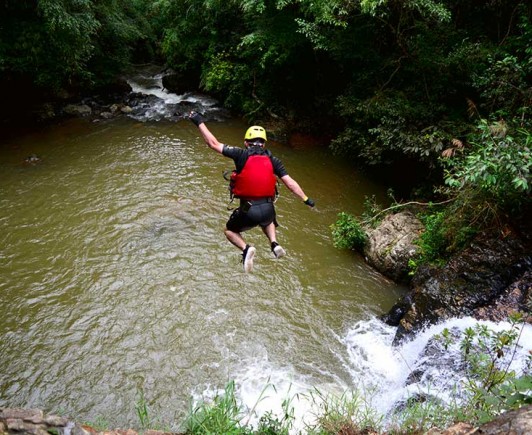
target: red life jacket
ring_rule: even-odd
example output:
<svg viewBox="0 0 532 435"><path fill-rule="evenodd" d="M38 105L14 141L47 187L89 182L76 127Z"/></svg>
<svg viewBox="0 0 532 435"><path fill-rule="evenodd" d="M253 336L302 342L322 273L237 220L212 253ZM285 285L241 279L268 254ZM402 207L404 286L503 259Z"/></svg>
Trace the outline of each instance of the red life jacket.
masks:
<svg viewBox="0 0 532 435"><path fill-rule="evenodd" d="M264 154L260 155L250 155L247 160L242 170L238 173L234 170L231 176L231 190L233 195L238 198L247 199L251 200L256 199L275 196L276 178L274 174L272 162L268 156Z"/></svg>

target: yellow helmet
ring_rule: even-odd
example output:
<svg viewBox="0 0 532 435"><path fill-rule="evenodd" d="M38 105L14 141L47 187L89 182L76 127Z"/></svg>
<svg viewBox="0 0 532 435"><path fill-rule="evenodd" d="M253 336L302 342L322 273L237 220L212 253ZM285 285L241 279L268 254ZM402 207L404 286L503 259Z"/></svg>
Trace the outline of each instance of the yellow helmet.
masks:
<svg viewBox="0 0 532 435"><path fill-rule="evenodd" d="M266 143L267 139L266 132L264 128L260 126L253 126L249 127L245 134L245 140L250 140L258 138L263 139Z"/></svg>

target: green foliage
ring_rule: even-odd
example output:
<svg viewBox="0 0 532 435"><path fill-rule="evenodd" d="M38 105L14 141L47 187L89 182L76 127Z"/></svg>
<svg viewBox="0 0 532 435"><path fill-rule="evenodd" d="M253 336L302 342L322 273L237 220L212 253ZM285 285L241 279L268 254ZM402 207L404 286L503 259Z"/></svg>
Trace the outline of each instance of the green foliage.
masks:
<svg viewBox="0 0 532 435"><path fill-rule="evenodd" d="M338 248L349 249L354 249L362 251L365 245L367 238L367 236L359 221L354 216L344 212L339 213L337 222L331 226L334 243L334 246Z"/></svg>
<svg viewBox="0 0 532 435"><path fill-rule="evenodd" d="M237 403L234 381L230 381L226 386L223 394L217 394L210 403L201 402L191 409L184 425L187 434L232 434L237 435L254 433L262 435L289 435L294 419L294 409L289 398L285 399L282 404L283 417L276 417L270 412L263 415L259 421L257 429L253 430L248 424L257 404L261 401L266 390L271 385L267 384L261 393L256 405L250 410L245 413L242 406Z"/></svg>
<svg viewBox="0 0 532 435"><path fill-rule="evenodd" d="M139 397L135 405L135 409L140 422L141 428L145 429L152 428L151 424L152 424L150 417L148 406L147 402L144 395L144 391L140 388L138 392Z"/></svg>
<svg viewBox="0 0 532 435"><path fill-rule="evenodd" d="M447 257L447 250L449 243L447 237L447 230L445 226L445 220L446 214L442 211L431 214L426 214L421 216L421 219L426 229L420 235L417 243L421 249L423 260L427 262L432 262Z"/></svg>
<svg viewBox="0 0 532 435"><path fill-rule="evenodd" d="M402 95L388 92L375 96L369 100L359 101L346 97L339 99L339 109L341 114L351 120L352 126L347 128L331 144L332 150L338 154L354 154L370 165L387 163L401 154L411 156L423 161L432 162L441 151L447 134L435 126L423 126L422 122L427 122L436 112L428 107L417 104L409 100Z"/></svg>
<svg viewBox="0 0 532 435"><path fill-rule="evenodd" d="M413 12L411 11L417 12L422 16L428 19L433 19L442 22L448 22L451 18L451 13L447 6L442 2L431 0L410 0L404 1L401 6L406 11ZM372 15L384 15L389 14L394 6L394 2L387 0L360 0L361 8L362 12Z"/></svg>
<svg viewBox="0 0 532 435"><path fill-rule="evenodd" d="M361 216L362 222L368 222L371 227L376 228L380 221L378 218L378 216L382 210L382 206L377 202L375 195L366 195L364 201L363 207L363 211ZM390 189L389 193L391 197L393 197L393 193Z"/></svg>
<svg viewBox="0 0 532 435"><path fill-rule="evenodd" d="M93 14L100 24L100 29L94 41L94 52L87 67L94 73L99 83L113 82L118 73L124 71L132 61L144 62L153 59L155 42L154 29L149 19L149 2L145 0L108 0L99 2Z"/></svg>
<svg viewBox="0 0 532 435"><path fill-rule="evenodd" d="M453 423L453 411L441 403L433 399L422 400L411 397L407 402L405 408L393 416L389 432L391 434L417 434L425 433L430 429L434 427L446 427Z"/></svg>
<svg viewBox="0 0 532 435"><path fill-rule="evenodd" d="M522 121L529 120L532 113L531 101L532 97L531 77L532 73L532 49L530 45L532 38L532 25L530 11L521 3L516 10L519 20L518 31L510 35L506 44L487 53L487 62L484 68L473 75L473 85L481 95L480 107L495 116L510 119L519 117Z"/></svg>
<svg viewBox="0 0 532 435"><path fill-rule="evenodd" d="M283 413L282 417L276 417L273 413L269 412L266 413L260 418L257 429L252 432L258 435L289 435L295 419L295 411L292 405L292 398L286 398L282 403L282 407ZM275 389L275 385L271 387ZM264 394L265 389L263 391Z"/></svg>
<svg viewBox="0 0 532 435"><path fill-rule="evenodd" d="M382 426L382 417L369 406L369 398L357 391L344 392L342 395L338 396L330 394L326 395L316 389L309 394L315 410L315 423L307 425L308 434L337 434L364 433L377 430Z"/></svg>
<svg viewBox="0 0 532 435"><path fill-rule="evenodd" d="M496 206L508 210L516 209L526 202L531 189L530 173L532 162L531 146L532 142L532 133L526 128L517 128L511 135L508 125L502 121L490 125L487 120L482 119L478 127L478 132L471 137L471 147L465 151L464 155L444 161L447 167L445 182L454 190L459 190L470 187Z"/></svg>
<svg viewBox="0 0 532 435"><path fill-rule="evenodd" d="M532 95L527 78L532 72L532 63L529 59L525 60L519 60L516 56L505 55L501 60L489 55L487 68L479 74L474 77L474 85L480 92L482 99L482 106L495 115L504 116L512 115L518 113L524 116L530 117L531 112L530 101Z"/></svg>
<svg viewBox="0 0 532 435"><path fill-rule="evenodd" d="M4 2L0 7L0 80L5 76L20 74L30 77L35 84L43 88L57 89L74 84L98 82L108 80L124 67L134 49L134 44L139 40L148 38L150 28L144 14L147 1L106 0L95 2L88 0L39 0L35 6L29 2Z"/></svg>
<svg viewBox="0 0 532 435"><path fill-rule="evenodd" d="M497 332L490 330L484 325L477 324L474 328L467 328L460 343L463 358L467 365L468 371L465 387L470 396L468 403L464 410L469 420L478 423L484 423L490 420L504 410L516 409L526 404L532 403L532 376L528 373L519 374L509 370L509 362L502 362L505 355L513 355L515 347L519 345L520 331L525 326L521 315L510 317L511 328ZM529 368L532 364L532 355L529 355Z"/></svg>
<svg viewBox="0 0 532 435"><path fill-rule="evenodd" d="M36 84L58 87L74 75L86 75L86 63L93 50L92 39L96 34L100 24L94 19L92 3L88 0L72 1L40 0L36 7L24 2L6 4L0 7L0 59L0 73L18 73L34 75Z"/></svg>
<svg viewBox="0 0 532 435"><path fill-rule="evenodd" d="M210 404L201 402L191 409L185 423L186 432L194 434L240 434L245 433L239 424L242 416L241 408L237 403L235 395L235 386L233 380L226 385L224 393L220 395L218 393Z"/></svg>
<svg viewBox="0 0 532 435"><path fill-rule="evenodd" d="M494 218L489 207L484 207L484 203L478 203L464 192L460 199L456 199L445 207L439 207L431 206L428 210L418 214L418 216L424 225L424 230L415 241L421 250L416 258L409 260L410 275L414 274L418 267L423 264L443 265L450 256L466 247L478 232L490 224Z"/></svg>

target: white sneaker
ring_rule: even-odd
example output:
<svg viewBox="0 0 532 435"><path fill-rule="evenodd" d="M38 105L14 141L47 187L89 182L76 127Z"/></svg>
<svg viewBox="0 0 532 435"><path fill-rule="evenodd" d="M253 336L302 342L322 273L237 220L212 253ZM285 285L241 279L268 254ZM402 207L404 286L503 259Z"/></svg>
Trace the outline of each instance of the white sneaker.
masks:
<svg viewBox="0 0 532 435"><path fill-rule="evenodd" d="M272 245L272 251L274 254L276 258L280 258L286 255L286 251L280 245L275 242L273 242Z"/></svg>
<svg viewBox="0 0 532 435"><path fill-rule="evenodd" d="M248 273L252 271L253 269L253 262L254 256L256 252L256 248L252 246L247 246L244 250L242 254L243 260L243 264L244 272Z"/></svg>

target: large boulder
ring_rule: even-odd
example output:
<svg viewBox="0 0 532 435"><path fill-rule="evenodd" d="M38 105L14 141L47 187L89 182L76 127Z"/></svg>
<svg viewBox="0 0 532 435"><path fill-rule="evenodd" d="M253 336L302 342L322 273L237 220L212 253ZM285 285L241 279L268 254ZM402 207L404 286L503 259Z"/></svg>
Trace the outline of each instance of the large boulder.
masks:
<svg viewBox="0 0 532 435"><path fill-rule="evenodd" d="M413 213L406 211L390 215L387 215L377 228L368 232L368 239L364 249L364 254L368 263L386 276L398 282L407 282L409 279L409 260L413 258L417 255L419 248L414 242L425 227Z"/></svg>

